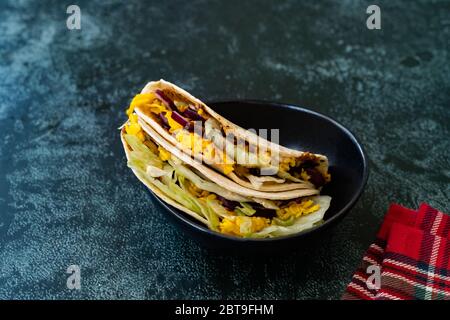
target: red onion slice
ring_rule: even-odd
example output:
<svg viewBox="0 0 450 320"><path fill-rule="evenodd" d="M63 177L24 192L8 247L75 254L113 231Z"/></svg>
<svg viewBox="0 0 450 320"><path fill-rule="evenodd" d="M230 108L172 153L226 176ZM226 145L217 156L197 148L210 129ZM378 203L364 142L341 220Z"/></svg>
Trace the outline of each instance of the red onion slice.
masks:
<svg viewBox="0 0 450 320"><path fill-rule="evenodd" d="M173 101L164 94L164 92L158 89L158 90L155 91L155 95L161 100L168 109L172 111L172 110L176 109L176 107Z"/></svg>
<svg viewBox="0 0 450 320"><path fill-rule="evenodd" d="M194 128L194 123L185 119L185 118L176 111L173 111L171 117L171 118L182 126L186 129L191 132L193 132Z"/></svg>
<svg viewBox="0 0 450 320"><path fill-rule="evenodd" d="M195 120L204 121L204 118L200 116L197 112L192 110L189 108L187 108L183 113L183 115L192 120Z"/></svg>

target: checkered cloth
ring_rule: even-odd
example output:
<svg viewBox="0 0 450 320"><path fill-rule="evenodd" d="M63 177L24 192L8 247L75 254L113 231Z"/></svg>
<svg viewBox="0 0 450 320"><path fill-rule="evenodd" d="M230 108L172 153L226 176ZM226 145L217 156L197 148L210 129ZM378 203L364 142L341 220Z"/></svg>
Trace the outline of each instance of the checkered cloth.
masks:
<svg viewBox="0 0 450 320"><path fill-rule="evenodd" d="M374 243L368 249L361 264L354 274L351 282L347 287L342 299L347 300L382 300L443 299L450 300L450 217L423 203L417 212L395 204L392 204L388 211ZM381 281L377 282L375 277L377 273L381 276Z"/></svg>

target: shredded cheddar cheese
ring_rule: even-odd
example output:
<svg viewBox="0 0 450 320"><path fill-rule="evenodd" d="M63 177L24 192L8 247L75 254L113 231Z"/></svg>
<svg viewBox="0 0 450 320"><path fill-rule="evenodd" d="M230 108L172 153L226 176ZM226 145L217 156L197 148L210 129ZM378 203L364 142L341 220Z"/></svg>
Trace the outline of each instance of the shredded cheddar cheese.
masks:
<svg viewBox="0 0 450 320"><path fill-rule="evenodd" d="M206 160L215 162L216 166L221 169L223 173L227 175L234 170L234 166L232 161L227 158L226 154L222 153L216 153L213 142L208 140L204 139L195 133L190 133L184 130L181 130L177 132L175 137L177 141L185 147L193 151L194 154L198 154L201 153Z"/></svg>
<svg viewBox="0 0 450 320"><path fill-rule="evenodd" d="M169 132L172 133L183 128L183 126L176 121L172 119L172 111L167 111L165 114L165 118L166 118L170 127Z"/></svg>
<svg viewBox="0 0 450 320"><path fill-rule="evenodd" d="M202 196L198 199L206 200L204 201L209 200L215 200L217 198L215 194L212 194L206 191L204 191L202 192ZM205 193L204 195L203 192Z"/></svg>
<svg viewBox="0 0 450 320"><path fill-rule="evenodd" d="M302 180L307 181L308 181L312 178L308 175L308 173L303 169L302 168L300 176Z"/></svg>
<svg viewBox="0 0 450 320"><path fill-rule="evenodd" d="M145 140L145 135L143 131L138 123L138 118L136 114L131 113L130 115L129 113L129 120L127 124L125 126L125 130L127 134L133 135L139 138L140 142ZM128 109L127 112L128 114Z"/></svg>
<svg viewBox="0 0 450 320"><path fill-rule="evenodd" d="M133 113L135 108L139 106L149 105L152 104L156 97L153 93L146 93L144 94L137 94L133 99L131 102L130 106L126 112L129 117Z"/></svg>
<svg viewBox="0 0 450 320"><path fill-rule="evenodd" d="M242 236L251 233L257 232L268 226L270 221L269 219L261 217L253 217L235 216L237 217L223 218L219 226L219 230L223 233L231 235L235 235Z"/></svg>
<svg viewBox="0 0 450 320"><path fill-rule="evenodd" d="M295 158L291 157L290 158L286 158L282 159L279 165L279 169L282 171L288 172L290 168L291 167L295 166Z"/></svg>
<svg viewBox="0 0 450 320"><path fill-rule="evenodd" d="M161 160L166 161L170 159L171 158L171 154L165 149L163 147L159 146L158 148L159 152L159 156Z"/></svg>
<svg viewBox="0 0 450 320"><path fill-rule="evenodd" d="M307 199L303 199L300 203L294 202L290 202L288 206L284 208L278 209L276 212L278 217L283 220L289 219L292 215L295 218L312 213L320 209L320 205L319 204L315 204L313 200Z"/></svg>

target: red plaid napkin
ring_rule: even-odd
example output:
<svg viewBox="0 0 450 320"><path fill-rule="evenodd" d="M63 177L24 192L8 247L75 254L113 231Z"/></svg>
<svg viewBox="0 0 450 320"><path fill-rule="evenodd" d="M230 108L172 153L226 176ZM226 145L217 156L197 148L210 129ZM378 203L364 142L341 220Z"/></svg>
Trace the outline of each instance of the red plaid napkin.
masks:
<svg viewBox="0 0 450 320"><path fill-rule="evenodd" d="M414 211L395 204L390 207L374 243L370 246L365 255L362 263L355 273L342 298L348 300L363 299L367 300L402 299L450 299L450 239L448 240L450 228L450 217L425 204L421 205L418 211ZM377 267L382 280L378 283L372 281Z"/></svg>

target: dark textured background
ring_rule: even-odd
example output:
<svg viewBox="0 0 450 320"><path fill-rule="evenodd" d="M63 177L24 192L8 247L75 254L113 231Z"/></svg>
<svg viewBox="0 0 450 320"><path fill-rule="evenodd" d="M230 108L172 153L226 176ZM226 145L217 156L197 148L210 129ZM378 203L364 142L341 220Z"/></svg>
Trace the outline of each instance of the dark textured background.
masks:
<svg viewBox="0 0 450 320"><path fill-rule="evenodd" d="M370 31L365 27L367 1L194 1L75 1L82 9L82 31L66 30L66 7L72 3L61 1L12 1L0 2L0 173L0 298L289 298L339 298L364 251L373 238L389 203L394 201L415 208L423 200L444 211L450 211L449 127L450 119L450 1L377 1L382 10L382 30ZM211 100L246 98L282 101L302 105L334 117L353 131L364 145L370 159L371 175L364 195L348 216L320 243L274 259L269 257L258 259L211 253L177 231L164 217L165 213L126 167L116 128L126 119L123 112L132 97L149 81L160 78L175 82L200 98ZM72 292L66 288L66 267L71 264L81 265L82 290Z"/></svg>

